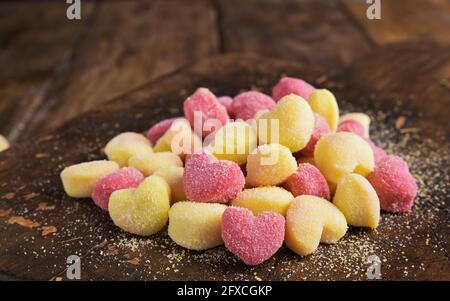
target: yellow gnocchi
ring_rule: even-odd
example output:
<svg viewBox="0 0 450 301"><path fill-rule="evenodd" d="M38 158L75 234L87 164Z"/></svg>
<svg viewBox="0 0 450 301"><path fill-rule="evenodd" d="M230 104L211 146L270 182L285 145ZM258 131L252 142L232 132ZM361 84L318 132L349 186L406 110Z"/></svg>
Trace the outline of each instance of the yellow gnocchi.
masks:
<svg viewBox="0 0 450 301"><path fill-rule="evenodd" d="M142 154L138 154L130 158L128 162L128 166L136 168L146 176L150 176L157 170L162 168L177 167L182 167L183 163L179 156L173 153L169 152L157 152L159 153Z"/></svg>
<svg viewBox="0 0 450 301"><path fill-rule="evenodd" d="M150 142L144 135L132 132L125 132L127 133L122 133L116 136L108 142L104 150L109 160L114 161L118 163L121 168L127 166L129 158L135 155L140 154L149 154L153 152Z"/></svg>
<svg viewBox="0 0 450 301"><path fill-rule="evenodd" d="M351 173L355 173L360 174L365 177L371 172L373 171L375 164L373 151L368 143L364 139L353 133L347 132L339 132L324 136L316 143L314 154L314 160L316 165L320 170L331 185L336 184L345 176Z"/></svg>
<svg viewBox="0 0 450 301"><path fill-rule="evenodd" d="M309 104L314 112L320 115L327 121L330 128L332 132L336 132L338 124L339 118L339 110L337 102L335 97L329 90L325 89L315 89L311 94L308 100Z"/></svg>
<svg viewBox="0 0 450 301"><path fill-rule="evenodd" d="M10 146L9 142L8 141L4 136L0 135L0 152L1 152L8 149Z"/></svg>
<svg viewBox="0 0 450 301"><path fill-rule="evenodd" d="M111 194L108 207L109 214L115 225L127 232L143 236L148 236L158 232L166 225L168 218L168 214L170 207L170 188L166 181L160 177L156 176L150 176L143 181L137 188L118 190Z"/></svg>
<svg viewBox="0 0 450 301"><path fill-rule="evenodd" d="M248 156L246 168L247 172L246 183L250 186L265 186L278 185L287 179L297 168L297 162L288 148L279 144L265 144L267 145L262 145L257 148Z"/></svg>
<svg viewBox="0 0 450 301"><path fill-rule="evenodd" d="M285 216L288 208L290 204L294 197L290 192L280 187L272 186L265 187L259 187L251 189L246 189L239 193L237 197L231 202L231 205L246 208L251 210L255 216L263 212L268 211L276 212L281 214Z"/></svg>
<svg viewBox="0 0 450 301"><path fill-rule="evenodd" d="M308 143L313 132L314 124L314 117L312 109L305 100L299 96L291 94L282 98L271 111L261 114L257 122L258 132L258 138L263 142L269 144L280 144L289 148L291 152L297 152L304 148Z"/></svg>
<svg viewBox="0 0 450 301"><path fill-rule="evenodd" d="M115 162L103 160L99 160L97 161L86 162L67 167L61 172L60 177L62 181L64 189L67 195L76 198L86 198L91 196L95 184L98 180L107 175L118 170L119 170L119 165Z"/></svg>
<svg viewBox="0 0 450 301"><path fill-rule="evenodd" d="M380 218L380 202L375 190L367 179L360 175L356 174L349 174L342 179L337 185L336 191L333 200L333 202L345 216L348 224L354 226L375 228L378 226Z"/></svg>
<svg viewBox="0 0 450 301"><path fill-rule="evenodd" d="M223 244L221 233L221 229L222 215L228 206L221 204L193 202L178 202L171 207L169 214L169 222L168 233L172 240L179 245L185 248L193 250L203 250L215 247Z"/></svg>
<svg viewBox="0 0 450 301"><path fill-rule="evenodd" d="M305 256L314 253L320 243L334 244L344 236L348 228L345 216L339 210L339 209L330 202L322 198L308 195L302 195L293 200L287 212L286 221L285 244L293 251L301 256Z"/></svg>

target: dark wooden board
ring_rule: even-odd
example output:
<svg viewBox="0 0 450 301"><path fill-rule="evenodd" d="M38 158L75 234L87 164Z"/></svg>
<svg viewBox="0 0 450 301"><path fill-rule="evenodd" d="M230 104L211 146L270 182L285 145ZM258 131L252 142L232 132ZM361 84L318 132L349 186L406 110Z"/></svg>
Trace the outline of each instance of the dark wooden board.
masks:
<svg viewBox="0 0 450 301"><path fill-rule="evenodd" d="M25 126L34 116L35 112L45 101L45 94L55 79L63 74L73 55L73 49L78 40L83 38L87 25L93 14L95 4L91 2L83 3L83 22L68 21L66 17L67 6L65 1L42 2L42 1L26 2L13 1L0 3L0 64L2 68L0 72L0 133L6 136L13 142L22 134Z"/></svg>
<svg viewBox="0 0 450 301"><path fill-rule="evenodd" d="M369 51L373 46L371 40L353 24L353 19L348 17L340 2L335 0L286 0L282 1L264 0L216 0L218 4L223 40L223 47L225 51L251 52L273 57L283 58L296 61L318 64L334 68L349 64Z"/></svg>
<svg viewBox="0 0 450 301"><path fill-rule="evenodd" d="M417 0L396 0L380 1L381 5L381 19L377 20L369 20L366 16L366 11L368 7L367 1L361 0L340 0L348 11L350 15L376 45L384 45L389 43L408 42L414 42L421 41L422 43L435 42L448 45L450 42L450 19L447 17L450 12L450 2L446 0L435 0L431 1Z"/></svg>
<svg viewBox="0 0 450 301"><path fill-rule="evenodd" d="M24 127L23 139L57 126L79 114L95 107L127 91L191 63L218 53L219 43L213 7L209 0L193 0L187 6L184 0L135 0L131 1L95 1L95 13L93 17L85 16L79 22L86 27L84 34L73 47L73 54L64 71L52 84L43 97L42 103L36 110L32 118Z"/></svg>
<svg viewBox="0 0 450 301"><path fill-rule="evenodd" d="M408 45L384 47L358 61L347 70L342 70L335 76L315 65L304 65L246 54L230 54L206 60L189 68L179 71L136 89L91 112L85 113L56 130L25 141L0 155L0 221L0 272L3 276L18 279L65 279L66 259L71 254L81 255L82 279L165 280L265 279L271 280L328 279L366 279L366 256L377 255L382 261L381 271L383 279L439 279L450 280L449 243L449 208L450 136L446 120L448 115L449 89L443 82L449 75L450 58L448 48L432 45ZM342 111L363 110L373 118L372 138L383 147L402 156L409 162L420 187L419 196L412 211L405 214L383 214L379 228L375 231L352 228L338 244L330 246L321 245L316 253L305 258L299 257L284 247L271 259L256 267L245 266L223 247L200 252L189 251L175 245L164 232L147 238L142 238L125 233L113 225L108 216L87 199L71 199L64 194L58 174L66 165L104 157L100 151L109 138L123 131L143 131L165 117L181 115L182 100L200 86L210 87L217 95L234 95L244 89L256 88L269 93L271 86L284 74L302 77L318 86L330 88L336 94ZM30 228L12 223L19 215L40 225ZM407 118L403 129L395 129L395 122L400 115ZM43 236L43 226L55 226L58 232ZM38 210L44 201L50 208ZM429 62L424 67L421 62L425 59Z"/></svg>

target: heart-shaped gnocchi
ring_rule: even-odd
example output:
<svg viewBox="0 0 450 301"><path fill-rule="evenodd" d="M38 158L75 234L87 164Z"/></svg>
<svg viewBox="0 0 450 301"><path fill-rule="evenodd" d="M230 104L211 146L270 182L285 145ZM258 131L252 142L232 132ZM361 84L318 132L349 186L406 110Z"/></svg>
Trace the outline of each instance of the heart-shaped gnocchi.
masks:
<svg viewBox="0 0 450 301"><path fill-rule="evenodd" d="M179 156L171 152L159 152L155 153L143 154L138 154L131 157L128 161L128 166L133 167L142 172L145 176L149 176L153 174L157 170L162 168L177 167L182 167L183 163Z"/></svg>
<svg viewBox="0 0 450 301"><path fill-rule="evenodd" d="M257 215L267 211L276 212L284 216L285 216L288 208L290 204L294 197L290 192L280 187L274 186L266 186L249 189L246 189L239 193L238 195L231 203L232 206L241 207L251 210L253 214Z"/></svg>
<svg viewBox="0 0 450 301"><path fill-rule="evenodd" d="M248 157L246 166L247 174L246 181L247 185L254 187L261 186L272 186L280 184L288 178L297 168L297 163L294 157L288 148L279 144L267 144L257 147Z"/></svg>
<svg viewBox="0 0 450 301"><path fill-rule="evenodd" d="M148 236L158 232L166 225L168 218L168 214L170 207L170 189L168 184L163 178L156 176L150 176L143 181L136 189L124 189L113 192L110 197L108 210L111 218L116 225L125 231L142 236Z"/></svg>
<svg viewBox="0 0 450 301"><path fill-rule="evenodd" d="M291 152L296 152L302 150L308 143L313 132L314 124L314 117L312 109L304 99L299 96L291 94L280 99L274 108L269 112L262 114L258 120L258 137L261 141L269 144L272 143L278 143L285 146L290 149Z"/></svg>
<svg viewBox="0 0 450 301"><path fill-rule="evenodd" d="M257 265L269 259L282 245L285 232L285 220L283 216L275 212L264 212L256 216L249 210L245 208L233 207L228 207L224 212L222 218L222 225L221 230L222 234L222 238L227 249L229 250L248 265Z"/></svg>
<svg viewBox="0 0 450 301"><path fill-rule="evenodd" d="M221 224L223 212L227 209L227 206L222 204L206 203L184 201L176 203L172 206L169 212L169 221L168 234L174 242L183 247L193 250L203 250L215 247L223 244L221 233Z"/></svg>
<svg viewBox="0 0 450 301"><path fill-rule="evenodd" d="M133 156L139 154L149 154L153 152L150 142L144 135L132 132L126 132L118 135L109 141L105 147L105 153L110 161L113 161L118 163L120 167L125 167L128 163L128 159Z"/></svg>
<svg viewBox="0 0 450 301"><path fill-rule="evenodd" d="M354 133L346 132L337 132L339 133L329 134L320 138L315 147L314 154L314 160L316 165L331 185L335 185L345 176L352 173L356 173L365 177L373 171L375 165L374 154L369 144L362 138Z"/></svg>
<svg viewBox="0 0 450 301"><path fill-rule="evenodd" d="M357 174L349 174L342 179L337 185L337 188L333 200L333 202L345 216L348 224L354 226L376 228L378 225L380 217L380 202L375 190L366 178Z"/></svg>
<svg viewBox="0 0 450 301"><path fill-rule="evenodd" d="M105 176L119 170L119 165L115 162L103 160L99 160L97 161L85 162L67 167L61 172L60 177L66 194L75 198L85 198L90 197L96 182Z"/></svg>
<svg viewBox="0 0 450 301"><path fill-rule="evenodd" d="M187 199L191 201L211 203L226 203L235 198L238 193L242 190L245 184L245 179L239 165L231 161L224 160L220 160L209 154L203 153L201 154L192 154L187 158L183 177L183 185Z"/></svg>
<svg viewBox="0 0 450 301"><path fill-rule="evenodd" d="M320 242L330 244L335 243L344 236L347 230L347 223L344 215L339 210L339 209L330 202L322 198L308 195L302 195L293 200L287 212L286 221L286 228L285 243L291 250L300 255L305 256L311 254L317 249Z"/></svg>

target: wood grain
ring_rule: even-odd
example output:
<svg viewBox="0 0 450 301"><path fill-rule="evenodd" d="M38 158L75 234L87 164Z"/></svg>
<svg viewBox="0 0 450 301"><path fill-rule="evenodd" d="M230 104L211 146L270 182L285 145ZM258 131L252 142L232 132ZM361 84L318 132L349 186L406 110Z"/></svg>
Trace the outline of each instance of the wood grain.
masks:
<svg viewBox="0 0 450 301"><path fill-rule="evenodd" d="M51 87L37 113L26 127L30 135L60 124L74 116L138 86L146 82L187 64L216 53L219 49L214 10L207 0L190 1L188 6L181 0L157 0L155 1L118 1L100 2L96 15L85 37L75 48L73 58L65 73Z"/></svg>
<svg viewBox="0 0 450 301"><path fill-rule="evenodd" d="M450 172L449 138L441 133L449 133L446 124L437 123L441 118L437 110L422 116L437 91L433 89L421 98L407 99L408 89L400 89L398 94L375 86L378 81L383 83L387 71L400 82L414 72L429 85L434 85L432 79L424 76L433 68L437 70L441 66L434 65L429 70L415 69L422 55L416 52L417 44L403 48L389 47L381 49L372 54L375 63L371 65L362 60L351 67L351 74L343 70L334 76L314 65L307 65L241 54L227 55L207 60L199 64L143 86L94 111L83 114L49 135L41 136L13 152L9 151L0 155L0 211L5 212L0 221L0 246L0 267L2 275L22 279L53 279L57 276L65 279L66 257L73 254L81 256L82 279L165 280L233 280L247 279L284 280L367 279L365 258L369 255L378 255L382 261L382 279L397 280L450 280L450 274L448 213L450 185L441 178ZM209 87L218 94L234 95L242 89L257 88L267 93L281 75L287 72L296 76L301 75L310 82L333 90L339 100L341 110L355 110L368 112L373 118L372 139L410 161L412 171L419 181L420 193L412 212L404 214L383 214L380 227L375 231L352 228L340 243L332 246L321 246L314 255L302 259L284 247L272 259L255 267L246 267L222 247L200 252L187 251L176 245L163 233L147 238L141 238L124 233L112 224L107 214L86 199L70 199L65 195L60 182L59 173L63 167L79 162L102 158L101 148L112 136L123 131L142 131L165 117L180 115L183 98L200 86ZM400 115L408 116L407 125L422 129L419 135L404 135L395 130L395 120ZM21 216L41 226L30 228L7 222L14 216ZM42 236L43 226L54 226L58 232ZM392 69L390 63L394 60L405 61L405 67ZM42 201L54 210L40 210ZM363 81L368 72L372 75L369 81Z"/></svg>
<svg viewBox="0 0 450 301"><path fill-rule="evenodd" d="M450 44L450 21L449 17L450 11L450 2L447 0L381 0L381 20L369 20L366 16L366 12L368 5L365 0L341 0L352 16L364 29L373 41L378 45L384 45L389 43L408 42L415 42L419 41L446 44Z"/></svg>
<svg viewBox="0 0 450 301"><path fill-rule="evenodd" d="M0 4L0 63L1 67L0 72L0 132L13 141L22 133L26 123L32 118L36 109L42 104L44 95L54 78L58 76L72 56L72 50L73 46L83 33L85 26L92 14L94 7L94 3L84 3L83 8L83 17L86 22L68 21L66 17L66 5L62 2L39 3L33 2L21 3L11 2Z"/></svg>
<svg viewBox="0 0 450 301"><path fill-rule="evenodd" d="M241 1L237 0L222 0L218 3L221 13L221 18L225 51L235 51L250 52L297 61L318 64L332 69L342 65L348 65L357 58L369 51L371 47L370 43L362 33L355 27L342 10L339 1L319 0L288 0L284 1L260 0Z"/></svg>
<svg viewBox="0 0 450 301"><path fill-rule="evenodd" d="M450 102L449 2L444 0L382 0L382 21L370 21L365 17L366 3L362 0L285 0L209 0L154 0L83 2L83 17L81 21L68 21L65 17L66 4L58 2L32 3L0 3L0 122L0 131L14 141L13 149L0 154L0 234L0 279L52 279L56 276L65 277L65 261L68 255L75 254L82 256L82 279L175 279L251 279L286 280L309 279L366 279L364 257L373 253L381 256L383 279L450 280L450 232L448 218L450 188L448 178L450 162L448 121ZM103 157L101 149L109 138L123 130L143 131L163 117L181 115L181 102L199 86L207 86L220 95L233 95L244 89L257 88L267 93L282 74L296 75L335 92L342 110L364 110L374 117L372 139L409 160L420 187L419 199L411 213L399 215L384 214L380 228L375 232L353 229L337 246L322 246L316 254L307 258L299 258L283 247L273 259L259 266L248 269L222 247L203 252L188 252L175 245L164 233L145 239L123 233L114 226L107 215L87 200L73 200L64 195L58 173L66 165ZM398 116L407 116L405 126L419 130L418 134L405 135L392 129ZM98 106L114 96L115 101L79 117L57 130L49 130L78 114ZM181 67L218 53L240 51L248 54L232 54L202 61L199 65L177 71ZM255 53L289 59L285 61L258 57L249 53ZM56 232L43 235L49 228Z"/></svg>
<svg viewBox="0 0 450 301"><path fill-rule="evenodd" d="M349 88L355 96L362 93L375 95L381 93L406 101L410 104L413 109L424 115L433 116L434 121L443 125L448 125L448 116L450 116L450 87L448 83L450 79L450 46L440 46L434 43L425 44L419 43L390 44L380 49L376 52L369 54L347 70L347 76L350 82ZM362 91L350 89L352 85L359 87L364 87ZM373 95L369 101L378 101ZM397 76L401 73L401 79ZM410 51L412 46L414 50Z"/></svg>

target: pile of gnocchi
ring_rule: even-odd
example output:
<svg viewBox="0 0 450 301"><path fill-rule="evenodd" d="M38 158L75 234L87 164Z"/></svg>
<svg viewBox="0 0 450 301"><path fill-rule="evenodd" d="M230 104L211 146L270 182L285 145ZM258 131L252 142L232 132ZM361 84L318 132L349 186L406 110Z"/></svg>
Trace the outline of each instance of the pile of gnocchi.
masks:
<svg viewBox="0 0 450 301"><path fill-rule="evenodd" d="M108 212L115 225L127 232L143 236L150 236L167 228L169 237L178 245L191 250L203 250L223 245L247 265L257 265L272 257L283 244L300 256L306 256L315 252L321 243L330 244L337 243L346 233L349 226L376 229L380 221L380 211L403 212L411 209L417 194L417 185L405 161L400 157L388 154L369 139L370 117L360 111L340 116L336 98L329 90L316 88L299 78L283 77L273 88L271 96L255 91L246 91L234 97L225 96L217 97L208 89L200 88L184 101L184 116L163 120L154 125L144 134L133 132L121 133L108 142L103 151L108 159L81 163L64 168L60 175L66 194L73 198L92 198L95 205Z"/></svg>

